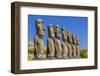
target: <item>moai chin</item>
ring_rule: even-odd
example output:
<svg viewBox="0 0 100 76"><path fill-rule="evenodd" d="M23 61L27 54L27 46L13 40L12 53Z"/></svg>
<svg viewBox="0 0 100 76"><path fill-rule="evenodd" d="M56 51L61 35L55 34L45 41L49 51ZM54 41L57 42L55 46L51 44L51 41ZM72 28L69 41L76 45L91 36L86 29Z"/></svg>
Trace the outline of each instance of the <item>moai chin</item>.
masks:
<svg viewBox="0 0 100 76"><path fill-rule="evenodd" d="M34 46L35 50L34 54L36 59L45 59L46 57L45 50L44 52L45 47L43 43L43 38L45 30L44 28L44 24L42 19L37 19L36 22L36 26L37 34L34 40Z"/></svg>
<svg viewBox="0 0 100 76"><path fill-rule="evenodd" d="M67 42L69 53L69 58L73 58L73 57L72 54L73 56L72 45L72 37L70 33L68 31L67 33L67 38L68 44Z"/></svg>
<svg viewBox="0 0 100 76"><path fill-rule="evenodd" d="M62 54L63 58L68 58L68 52L67 39L67 31L66 33L64 26L62 29L61 27L62 35Z"/></svg>
<svg viewBox="0 0 100 76"><path fill-rule="evenodd" d="M75 36L76 42L76 54L79 59L80 57L80 51L79 44L79 40L77 36Z"/></svg>
<svg viewBox="0 0 100 76"><path fill-rule="evenodd" d="M72 47L73 57L76 58L77 57L76 52L76 36L74 35L72 35Z"/></svg>
<svg viewBox="0 0 100 76"><path fill-rule="evenodd" d="M55 46L56 58L62 58L62 49L60 39L61 33L61 29L60 31L59 25L56 25L55 28Z"/></svg>
<svg viewBox="0 0 100 76"><path fill-rule="evenodd" d="M55 54L55 47L54 43L55 33L53 24L49 24L48 29L48 34L47 47L47 54L48 58L49 58L53 59Z"/></svg>

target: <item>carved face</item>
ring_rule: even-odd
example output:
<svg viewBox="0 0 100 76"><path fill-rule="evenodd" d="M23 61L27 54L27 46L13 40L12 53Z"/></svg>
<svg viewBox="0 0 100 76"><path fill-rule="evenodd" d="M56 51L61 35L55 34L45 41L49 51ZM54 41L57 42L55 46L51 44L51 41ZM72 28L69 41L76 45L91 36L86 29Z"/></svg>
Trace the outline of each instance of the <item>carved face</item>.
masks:
<svg viewBox="0 0 100 76"><path fill-rule="evenodd" d="M55 29L55 34L56 38L60 38L60 34L61 32L58 26L56 26Z"/></svg>
<svg viewBox="0 0 100 76"><path fill-rule="evenodd" d="M76 41L76 45L79 45L79 40L77 36L75 36Z"/></svg>
<svg viewBox="0 0 100 76"><path fill-rule="evenodd" d="M54 39L55 35L54 28L52 24L50 24L48 28L49 33L49 37L53 37Z"/></svg>
<svg viewBox="0 0 100 76"><path fill-rule="evenodd" d="M62 38L65 40L67 40L67 33L63 27L62 29Z"/></svg>
<svg viewBox="0 0 100 76"><path fill-rule="evenodd" d="M76 41L76 36L74 35L72 35L72 43L76 45L77 44Z"/></svg>
<svg viewBox="0 0 100 76"><path fill-rule="evenodd" d="M68 42L71 43L72 43L72 35L68 32L67 34Z"/></svg>
<svg viewBox="0 0 100 76"><path fill-rule="evenodd" d="M37 33L39 36L44 36L45 29L44 28L44 24L42 20L41 19L37 19L36 21Z"/></svg>

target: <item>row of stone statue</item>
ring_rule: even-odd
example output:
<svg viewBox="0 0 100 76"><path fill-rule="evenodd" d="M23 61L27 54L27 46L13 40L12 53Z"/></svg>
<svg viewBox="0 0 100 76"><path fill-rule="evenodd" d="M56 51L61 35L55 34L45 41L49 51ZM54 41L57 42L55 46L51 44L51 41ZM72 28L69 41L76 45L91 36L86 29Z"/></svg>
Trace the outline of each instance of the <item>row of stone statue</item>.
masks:
<svg viewBox="0 0 100 76"><path fill-rule="evenodd" d="M42 50L46 48L45 47L43 43L43 37L45 33L44 24L43 20L41 19L37 19L36 22L36 26L37 34L34 39L34 49L35 47L34 52L34 58L37 59L44 59L51 58L49 59L62 58L80 58L79 42L79 40L77 36L73 35L72 35L68 32L66 32L64 27L63 26L60 30L59 25L55 25L55 27L53 24L49 24L48 29L48 34L47 45L47 49L46 51ZM61 34L62 36L62 41L61 38Z"/></svg>

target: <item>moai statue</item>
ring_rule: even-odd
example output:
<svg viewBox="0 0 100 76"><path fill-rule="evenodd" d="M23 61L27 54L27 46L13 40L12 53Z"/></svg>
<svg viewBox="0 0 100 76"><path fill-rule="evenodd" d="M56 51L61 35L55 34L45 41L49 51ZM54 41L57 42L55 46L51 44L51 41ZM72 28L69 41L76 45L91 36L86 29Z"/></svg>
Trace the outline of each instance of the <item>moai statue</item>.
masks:
<svg viewBox="0 0 100 76"><path fill-rule="evenodd" d="M43 38L45 30L44 28L44 24L42 19L37 19L36 22L36 26L37 34L34 40L34 46L35 50L34 51L34 55L36 59L45 59L46 57L45 50L44 52L45 47L43 43Z"/></svg>
<svg viewBox="0 0 100 76"><path fill-rule="evenodd" d="M67 33L67 39L68 43L67 44L69 52L69 58L73 58L73 54L72 47L72 37L70 33L68 31Z"/></svg>
<svg viewBox="0 0 100 76"><path fill-rule="evenodd" d="M72 35L72 47L73 57L76 58L77 57L76 52L76 36L74 35Z"/></svg>
<svg viewBox="0 0 100 76"><path fill-rule="evenodd" d="M48 58L49 58L53 59L55 54L55 44L54 43L55 33L53 24L49 24L48 29L48 34L47 47L47 54Z"/></svg>
<svg viewBox="0 0 100 76"><path fill-rule="evenodd" d="M60 41L61 31L58 25L56 25L55 28L55 49L56 55L55 53L56 57L57 58L62 58L62 51L61 42Z"/></svg>
<svg viewBox="0 0 100 76"><path fill-rule="evenodd" d="M68 58L68 52L67 39L67 31L66 33L64 26L62 29L61 27L62 35L62 54L63 58Z"/></svg>
<svg viewBox="0 0 100 76"><path fill-rule="evenodd" d="M79 44L79 40L77 36L75 36L76 42L76 54L79 59L80 57L80 53Z"/></svg>

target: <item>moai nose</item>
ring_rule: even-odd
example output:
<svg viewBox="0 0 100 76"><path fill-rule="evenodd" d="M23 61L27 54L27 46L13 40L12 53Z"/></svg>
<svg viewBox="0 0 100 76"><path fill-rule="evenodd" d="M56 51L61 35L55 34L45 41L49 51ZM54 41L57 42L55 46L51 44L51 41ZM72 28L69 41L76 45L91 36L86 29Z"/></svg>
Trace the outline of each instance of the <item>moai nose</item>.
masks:
<svg viewBox="0 0 100 76"><path fill-rule="evenodd" d="M45 29L42 30L45 31Z"/></svg>

